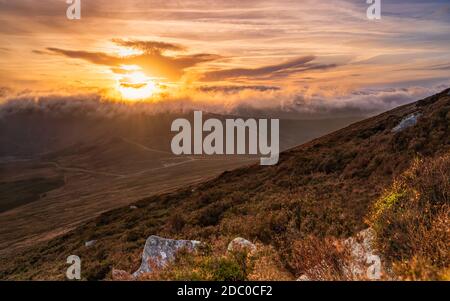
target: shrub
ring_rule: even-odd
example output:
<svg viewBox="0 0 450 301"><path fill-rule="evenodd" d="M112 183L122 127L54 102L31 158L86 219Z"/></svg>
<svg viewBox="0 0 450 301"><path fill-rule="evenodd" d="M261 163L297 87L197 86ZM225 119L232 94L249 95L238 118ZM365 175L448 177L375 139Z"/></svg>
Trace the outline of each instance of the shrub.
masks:
<svg viewBox="0 0 450 301"><path fill-rule="evenodd" d="M222 201L221 201L214 203L207 206L203 208L198 211L196 219L195 224L205 227L206 226L210 226L217 225L220 221L224 213L230 206L229 204Z"/></svg>
<svg viewBox="0 0 450 301"><path fill-rule="evenodd" d="M449 232L450 212L450 153L436 159L424 161L416 160L411 168L395 181L391 188L374 204L368 221L377 234L376 246L392 264L394 273L398 277L404 279L441 279L447 277L450 266L450 236Z"/></svg>
<svg viewBox="0 0 450 301"><path fill-rule="evenodd" d="M311 235L301 240L296 240L284 248L282 254L289 270L297 277L304 275L311 279L320 280L348 280L344 269L346 265L345 265L350 259L349 254L344 250L338 249L337 240L331 237L325 238L319 238Z"/></svg>
<svg viewBox="0 0 450 301"><path fill-rule="evenodd" d="M201 249L193 253L186 250L180 250L175 257L176 259L165 267L160 269L155 269L152 273L144 275L141 279L150 280L192 280L223 281L246 281L248 275L251 271L251 264L248 263L247 258L242 257L231 254L224 255L219 252L214 252L211 246L203 246Z"/></svg>
<svg viewBox="0 0 450 301"><path fill-rule="evenodd" d="M169 227L172 232L177 233L181 231L184 227L186 223L186 221L183 215L179 213L174 213L169 219L168 223Z"/></svg>
<svg viewBox="0 0 450 301"><path fill-rule="evenodd" d="M222 257L218 258L214 257L210 257L204 261L201 267L203 276L206 276L206 279L216 281L243 281L247 279L247 274L245 269L236 258L232 257Z"/></svg>
<svg viewBox="0 0 450 301"><path fill-rule="evenodd" d="M87 267L86 271L85 273L82 269L82 277L89 281L101 280L106 278L106 276L110 273L111 267L108 261L101 261L94 265Z"/></svg>
<svg viewBox="0 0 450 301"><path fill-rule="evenodd" d="M133 231L128 232L126 235L126 241L131 242L137 241L140 237L141 239L141 233L137 231L131 230Z"/></svg>

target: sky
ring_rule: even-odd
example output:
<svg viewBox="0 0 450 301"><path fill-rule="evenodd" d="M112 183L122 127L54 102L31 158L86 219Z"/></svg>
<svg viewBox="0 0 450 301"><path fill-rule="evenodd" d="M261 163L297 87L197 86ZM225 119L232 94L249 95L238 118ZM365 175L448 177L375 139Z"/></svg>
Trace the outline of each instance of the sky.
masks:
<svg viewBox="0 0 450 301"><path fill-rule="evenodd" d="M440 91L450 86L450 0L381 0L381 20L368 20L366 13L368 6L365 0L335 0L331 1L295 0L127 0L81 0L81 20L69 20L66 16L67 4L65 0L0 0L0 106L24 103L30 105L45 101L80 101L87 99L145 104L146 108L172 109L177 108L194 108L229 113L250 110L286 112L299 118L309 118L377 113Z"/></svg>

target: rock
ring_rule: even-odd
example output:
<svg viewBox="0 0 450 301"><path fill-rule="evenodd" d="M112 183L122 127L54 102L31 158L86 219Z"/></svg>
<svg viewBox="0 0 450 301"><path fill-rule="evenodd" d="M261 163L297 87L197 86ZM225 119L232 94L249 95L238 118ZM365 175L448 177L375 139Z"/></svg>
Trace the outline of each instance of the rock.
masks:
<svg viewBox="0 0 450 301"><path fill-rule="evenodd" d="M350 250L351 259L351 263L346 269L349 276L358 277L366 274L367 270L367 264L373 260L373 258L380 258L375 253L377 252L373 247L375 239L375 233L370 227L360 232L354 237L349 238L344 241L344 245Z"/></svg>
<svg viewBox="0 0 450 301"><path fill-rule="evenodd" d="M374 274L369 276L368 271L368 265L372 264L377 261L380 262L380 258L376 255L376 251L373 247L375 239L375 233L370 227L360 232L354 236L338 242L338 245L344 248L344 250L348 252L349 258L346 258L339 262L343 270L345 276L344 279L349 279L353 280L358 279L379 279L379 275ZM323 261L322 262L305 272L302 276L297 279L297 281L317 281L328 280L326 279L321 279L321 275L326 274L326 271L330 270L330 266L327 262Z"/></svg>
<svg viewBox="0 0 450 301"><path fill-rule="evenodd" d="M412 114L402 120L397 126L392 129L392 132L396 133L401 131L409 127L416 125L418 117L420 117L420 114Z"/></svg>
<svg viewBox="0 0 450 301"><path fill-rule="evenodd" d="M227 251L230 252L243 251L248 253L251 254L255 252L256 251L256 247L254 244L244 238L238 237L234 239L228 244Z"/></svg>
<svg viewBox="0 0 450 301"><path fill-rule="evenodd" d="M128 208L135 210L133 209L138 209L138 207L133 205Z"/></svg>
<svg viewBox="0 0 450 301"><path fill-rule="evenodd" d="M311 281L311 280L308 276L304 275L300 276L297 280L298 281Z"/></svg>
<svg viewBox="0 0 450 301"><path fill-rule="evenodd" d="M154 267L162 268L175 258L175 254L181 249L186 249L190 251L194 251L202 242L190 240L176 240L163 238L153 235L148 237L145 244L142 256L142 260L140 268L132 275L135 277L137 277L144 273L148 273L152 272Z"/></svg>
<svg viewBox="0 0 450 301"><path fill-rule="evenodd" d="M123 270L115 269L113 267L112 272L112 279L115 280L133 280L134 278L131 274Z"/></svg>
<svg viewBox="0 0 450 301"><path fill-rule="evenodd" d="M91 240L86 242L85 243L85 247L91 247L95 245L97 241L95 240Z"/></svg>
<svg viewBox="0 0 450 301"><path fill-rule="evenodd" d="M374 253L373 245L375 240L375 233L370 227L358 233L355 237L351 237L345 240L343 244L350 248L353 259L364 260L365 262L366 257Z"/></svg>

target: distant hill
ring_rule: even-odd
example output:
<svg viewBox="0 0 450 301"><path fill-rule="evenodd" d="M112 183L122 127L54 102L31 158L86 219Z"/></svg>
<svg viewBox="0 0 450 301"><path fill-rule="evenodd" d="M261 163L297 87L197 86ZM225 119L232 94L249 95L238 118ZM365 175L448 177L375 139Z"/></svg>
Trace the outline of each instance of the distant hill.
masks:
<svg viewBox="0 0 450 301"><path fill-rule="evenodd" d="M97 103L93 106L84 106L80 109L67 104L63 106L50 103L23 108L0 104L0 254L35 244L39 241L47 240L66 232L106 211L132 203L146 196L170 191L180 187L208 180L224 171L247 165L255 161L256 156L175 156L169 148L173 134L170 130L172 121L180 117L192 119L193 113L167 113L151 114L139 112L114 112L114 104ZM283 150L350 124L355 118L316 120L280 120L280 143ZM223 115L214 115L205 113L204 117L227 118ZM100 106L107 106L110 110L104 109Z"/></svg>
<svg viewBox="0 0 450 301"><path fill-rule="evenodd" d="M193 119L193 113L160 113L150 114L144 113L140 114L136 113L110 115L87 111L63 112L37 109L31 110L19 110L8 113L3 113L0 105L0 148L0 158L5 157L36 157L55 153L54 155L70 152L77 154L77 148L82 146L91 148L100 147L107 147L101 143L110 143L113 138L121 138L125 141L132 141L142 145L162 151L170 151L170 141L174 134L170 132L171 122L177 118ZM310 120L281 119L280 124L280 142L283 149L297 145L343 127L364 117L348 117ZM204 119L215 117L222 120L228 118L238 118L234 116L230 116L204 113ZM129 156L133 159L133 153Z"/></svg>
<svg viewBox="0 0 450 301"><path fill-rule="evenodd" d="M29 248L21 254L3 255L0 266L0 279L63 279L66 266L65 259L68 254L76 254L83 259L83 274L86 279L100 279L109 278L112 267L132 271L140 265L140 253L147 237L153 235L174 238L193 239L215 244L223 244L238 235L272 248L284 269L294 277L301 271L296 271L293 262L292 245L311 236L319 238L329 237L346 238L367 227L365 220L373 204L392 183L394 179L410 167L416 158L431 158L449 153L450 147L450 88L438 94L353 124L345 128L281 153L279 164L275 166L252 165L225 172L217 178L172 192L144 198L134 204L139 208L132 211L128 206L110 211L55 239ZM83 242L97 240L95 247L86 249Z"/></svg>

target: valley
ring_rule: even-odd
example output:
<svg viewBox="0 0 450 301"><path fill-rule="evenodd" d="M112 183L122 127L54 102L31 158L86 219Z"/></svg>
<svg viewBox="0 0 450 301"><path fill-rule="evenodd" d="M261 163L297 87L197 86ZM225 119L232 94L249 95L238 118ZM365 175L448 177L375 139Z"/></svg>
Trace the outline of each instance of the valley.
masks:
<svg viewBox="0 0 450 301"><path fill-rule="evenodd" d="M77 123L72 116L51 118L33 114L7 116L0 124L9 126L0 127L0 138L3 142L0 146L0 188L0 254L13 253L19 250L50 239L69 231L106 211L133 203L146 196L162 193L211 179L225 171L252 164L257 161L259 157L249 155L223 156L189 155L175 156L170 149L171 132L170 123L177 115L164 115L134 118L119 117L115 119L95 118L81 118ZM286 148L351 122L352 119L326 121L282 121L281 147Z"/></svg>

